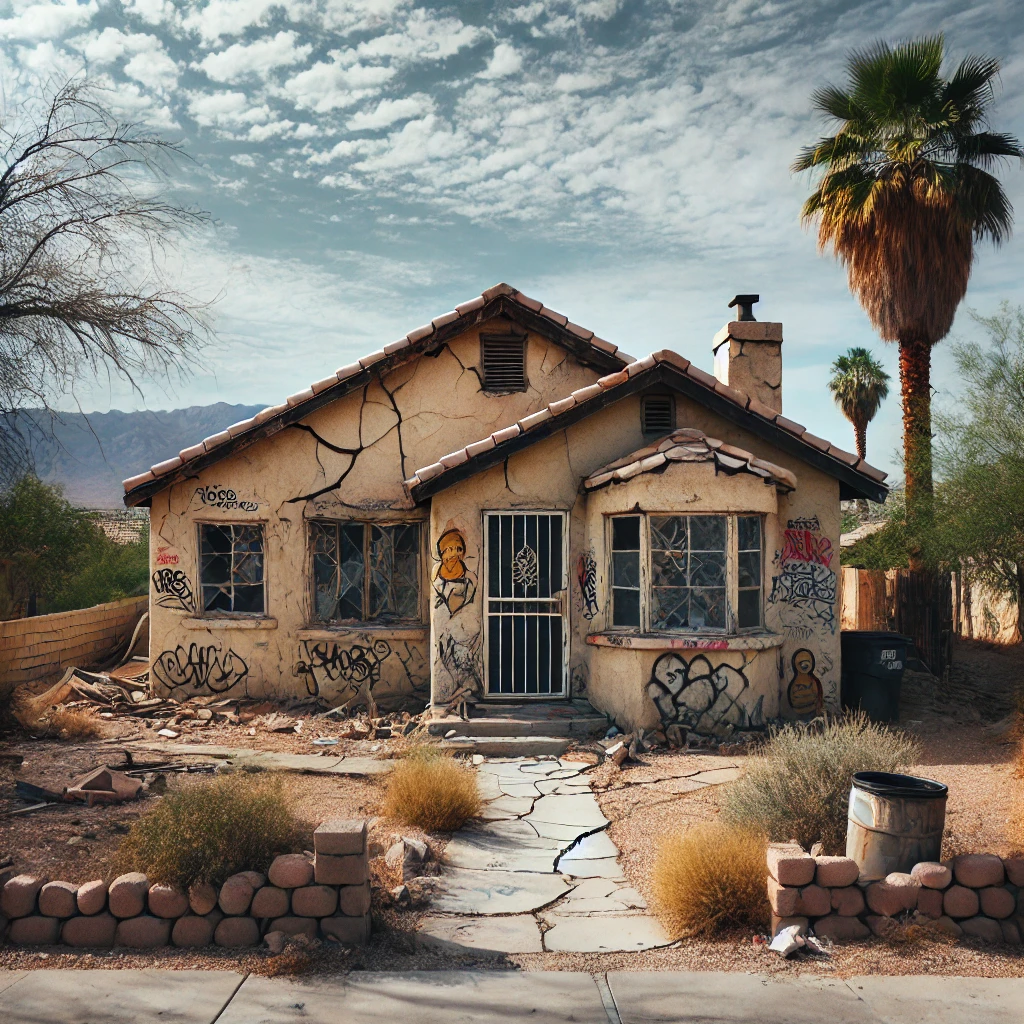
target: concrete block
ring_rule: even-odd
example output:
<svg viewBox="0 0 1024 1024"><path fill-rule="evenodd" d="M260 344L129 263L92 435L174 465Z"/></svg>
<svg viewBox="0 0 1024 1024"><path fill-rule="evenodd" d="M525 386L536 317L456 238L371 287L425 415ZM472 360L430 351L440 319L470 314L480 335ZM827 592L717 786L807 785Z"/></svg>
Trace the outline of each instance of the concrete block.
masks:
<svg viewBox="0 0 1024 1024"><path fill-rule="evenodd" d="M317 883L329 885L356 885L367 881L369 877L368 861L366 855L333 856L318 854L314 858L314 878Z"/></svg>
<svg viewBox="0 0 1024 1024"><path fill-rule="evenodd" d="M365 852L367 837L367 822L363 819L331 819L318 826L313 835L315 853L336 856L356 855Z"/></svg>

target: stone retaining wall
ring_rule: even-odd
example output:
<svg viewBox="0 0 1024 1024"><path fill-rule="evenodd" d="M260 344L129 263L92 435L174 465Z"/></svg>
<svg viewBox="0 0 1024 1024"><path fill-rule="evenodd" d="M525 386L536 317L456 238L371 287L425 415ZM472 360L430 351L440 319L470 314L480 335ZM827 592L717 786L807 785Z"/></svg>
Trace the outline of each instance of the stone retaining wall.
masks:
<svg viewBox="0 0 1024 1024"><path fill-rule="evenodd" d="M0 679L18 684L46 678L72 666L87 668L110 656L130 639L137 623L148 607L148 595L93 606L88 608L0 622ZM138 650L144 655L149 651L144 636Z"/></svg>
<svg viewBox="0 0 1024 1024"><path fill-rule="evenodd" d="M194 885L187 894L165 884L151 884L141 872L122 875L108 885L100 879L80 886L23 874L7 880L0 895L0 937L21 945L64 945L92 948L102 947L153 948L164 946L195 947L213 944L224 947L252 947L272 932L332 939L344 944L361 945L368 940L370 928L370 888L366 822L361 820L332 820L319 825L314 834L314 855L289 854L276 857L266 875L250 870L228 878L219 889L209 884Z"/></svg>
<svg viewBox="0 0 1024 1024"><path fill-rule="evenodd" d="M910 924L929 925L957 938L966 935L989 941L1020 945L1024 934L1024 858L1004 858L988 854L962 855L944 863L920 862L908 873L893 873L880 881L860 881L857 862L847 857L813 857L796 844L770 844L768 851L768 893L772 911L772 934L789 925L798 924L804 929L812 928L816 936L837 940L865 938L873 933L884 936L894 929L896 919Z"/></svg>

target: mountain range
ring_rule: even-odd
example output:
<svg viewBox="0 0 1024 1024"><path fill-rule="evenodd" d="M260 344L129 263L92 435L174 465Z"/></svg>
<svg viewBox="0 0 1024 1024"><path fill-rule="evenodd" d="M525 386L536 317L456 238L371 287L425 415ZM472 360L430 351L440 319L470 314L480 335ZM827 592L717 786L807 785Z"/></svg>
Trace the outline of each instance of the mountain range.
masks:
<svg viewBox="0 0 1024 1024"><path fill-rule="evenodd" d="M93 413L88 414L64 413L53 422L39 410L27 410L19 415L32 419L40 428L32 433L32 449L35 471L42 481L62 485L65 497L75 505L90 508L122 508L122 480L138 473L238 421L252 416L266 406L217 403L175 410Z"/></svg>

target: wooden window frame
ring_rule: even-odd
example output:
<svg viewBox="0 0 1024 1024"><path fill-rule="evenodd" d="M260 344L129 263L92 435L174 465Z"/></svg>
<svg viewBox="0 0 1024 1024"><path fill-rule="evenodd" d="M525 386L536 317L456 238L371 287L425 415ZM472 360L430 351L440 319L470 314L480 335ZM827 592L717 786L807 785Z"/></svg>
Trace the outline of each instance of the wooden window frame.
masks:
<svg viewBox="0 0 1024 1024"><path fill-rule="evenodd" d="M269 611L270 601L267 542L267 521L262 519L254 520L225 520L203 519L194 521L196 542L196 570L198 589L194 618L217 620L226 619L258 620L271 618ZM206 610L205 605L203 569L203 531L204 527L255 527L259 529L261 537L263 609L259 612L239 611L230 611L218 609Z"/></svg>

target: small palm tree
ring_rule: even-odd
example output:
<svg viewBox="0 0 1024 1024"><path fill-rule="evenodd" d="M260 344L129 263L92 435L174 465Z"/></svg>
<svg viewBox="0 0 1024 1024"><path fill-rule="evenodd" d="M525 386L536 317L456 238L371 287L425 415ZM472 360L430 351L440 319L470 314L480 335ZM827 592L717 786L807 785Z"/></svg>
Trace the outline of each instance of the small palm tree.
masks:
<svg viewBox="0 0 1024 1024"><path fill-rule="evenodd" d="M949 332L958 304L965 295L976 243L987 238L998 245L1010 235L1013 210L997 178L990 172L1001 158L1023 158L1024 152L1014 136L989 132L987 116L1000 63L989 57L967 56L947 79L940 74L945 55L942 35L893 46L879 42L866 51L854 52L848 60L849 84L844 90L830 85L814 93L815 109L838 123L836 133L803 150L793 166L794 171L820 169L819 185L803 206L803 221L817 223L819 249L831 249L847 267L849 284L883 340L899 342L907 502L909 511L932 491L930 363L931 348Z"/></svg>
<svg viewBox="0 0 1024 1024"><path fill-rule="evenodd" d="M866 433L868 424L875 416L883 400L888 396L890 376L875 359L869 349L854 347L836 359L831 368L832 375L828 385L838 406L854 428L856 449L859 457L866 460Z"/></svg>

